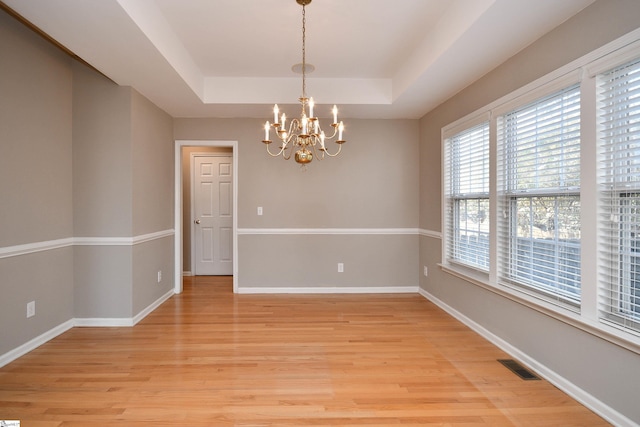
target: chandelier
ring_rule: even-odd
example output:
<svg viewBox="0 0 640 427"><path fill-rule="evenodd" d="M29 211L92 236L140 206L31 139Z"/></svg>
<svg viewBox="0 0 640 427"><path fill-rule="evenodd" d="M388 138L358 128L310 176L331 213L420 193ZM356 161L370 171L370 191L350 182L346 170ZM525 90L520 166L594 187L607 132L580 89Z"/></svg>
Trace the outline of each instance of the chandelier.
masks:
<svg viewBox="0 0 640 427"><path fill-rule="evenodd" d="M338 122L338 108L334 105L332 111L333 121L330 125L333 129L328 136L321 128L318 117L314 116L314 98L307 98L306 91L306 23L305 6L310 4L312 0L296 0L302 7L302 95L299 99L301 106L301 112L300 119L294 117L289 123L287 128L287 118L284 112L280 115L279 107L276 103L273 110L274 116L274 123L266 122L264 126L265 133L263 142L266 146L268 154L275 158L281 155L286 161L295 153L294 160L304 166L311 162L315 156L321 161L325 156L334 157L341 153L342 144L346 142L343 138L344 125L342 121ZM271 128L273 128L276 135L281 143L275 153L269 149ZM339 145L337 151L332 154L327 149L325 143L336 138L335 143ZM321 155L316 155L318 150Z"/></svg>

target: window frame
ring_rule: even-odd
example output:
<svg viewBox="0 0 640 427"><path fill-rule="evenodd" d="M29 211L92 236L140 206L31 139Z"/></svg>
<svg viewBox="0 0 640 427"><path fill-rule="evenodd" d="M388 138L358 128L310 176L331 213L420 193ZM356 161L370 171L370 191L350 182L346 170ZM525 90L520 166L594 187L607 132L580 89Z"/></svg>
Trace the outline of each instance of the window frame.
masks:
<svg viewBox="0 0 640 427"><path fill-rule="evenodd" d="M598 284L601 294L599 305L599 317L601 321L634 334L640 335L640 302L630 300L640 300L640 281L638 277L640 270L640 238L637 227L640 214L640 177L634 180L633 176L638 176L640 168L640 130L630 133L629 125L634 129L640 129L640 53L618 64L610 64L608 68L599 70L595 76L599 112L598 118L599 130L598 147L601 153L599 168L599 191L601 202L601 219L598 223L598 233L608 247L619 247L618 253L600 252L598 261L603 272ZM637 92L628 92L627 80L619 77L627 77L628 72L620 74L620 68L633 67L635 84L631 87ZM613 101L608 95L607 74L616 73L615 79L624 86L616 85ZM617 91L625 89L624 93L630 93L631 97L620 97ZM618 164L621 153L625 161L622 165ZM635 104L631 109L627 104Z"/></svg>
<svg viewBox="0 0 640 427"><path fill-rule="evenodd" d="M475 201L479 202L485 200L490 204L490 185L488 181L486 191L479 191L463 193L453 188L460 179L455 170L453 163L454 140L463 134L475 131L486 126L486 133L490 131L490 115L483 114L443 130L444 149L447 151L443 157L443 169L445 176L443 183L443 203L446 213L443 217L449 238L443 242L443 254L449 263L457 264L459 267L473 270L480 274L488 274L489 269L488 260L486 268L478 263L465 262L461 257L454 256L459 249L457 230L460 230L459 223L461 202ZM487 135L486 159L487 167L490 159L489 150L489 136ZM487 233L488 239L491 233L490 218L486 216L486 220L489 225ZM491 255L487 252L487 261Z"/></svg>
<svg viewBox="0 0 640 427"><path fill-rule="evenodd" d="M557 185L551 187L540 184L538 180L545 177L539 175L536 168L533 184L520 183L521 176L517 168L521 155L533 147L534 154L524 157L538 165L541 160L547 162L556 151L551 147L559 145L562 152L564 148L563 140L566 135L575 136L576 128L579 136L581 125L580 115L581 103L581 86L574 78L559 81L542 91L536 91L536 99L514 100L507 109L499 110L496 122L497 132L496 143L497 147L496 154L498 165L494 172L497 177L498 211L503 213L497 217L497 229L498 237L496 245L498 283L526 289L529 294L567 307L572 310L579 310L581 297L579 271L576 285L577 293L562 290L569 285L549 283L543 276L544 259L547 254L557 260L557 255L562 248L576 246L569 243L561 245L555 233L552 246L545 239L533 237L533 229L530 235L521 236L519 230L520 210L518 206L521 200L532 204L534 200L554 199L554 209L560 200L577 199L580 204L580 189L579 176L577 186L570 178L568 182L575 185L568 185L559 181ZM561 132L561 140L550 143L546 140L549 136L544 128L550 119L559 117L555 110L551 114L547 109L549 105L559 102L563 110L565 106L574 107L573 114L568 116L566 120L577 120L577 124L567 123L575 129L570 133ZM527 275L522 264L521 251L522 243L531 243L531 254L535 253L534 246L548 246L552 253L539 255L536 259L529 257L531 270ZM514 129L511 123L522 115L526 116L529 124L534 123L536 138L519 138L518 132L519 128ZM568 266L555 262L553 266L549 266L550 273L557 277L562 275L563 268ZM580 137L573 138L571 148L580 150ZM566 172L567 168L571 169L571 159L556 168ZM542 140L537 140L539 119L543 128ZM580 263L580 244L578 243L578 263ZM533 225L532 211L528 222ZM546 109L538 115L538 108ZM558 172L558 178L562 179L562 174ZM567 95L570 102L565 104ZM578 172L580 169L580 161L578 160ZM564 120L561 127L564 131Z"/></svg>

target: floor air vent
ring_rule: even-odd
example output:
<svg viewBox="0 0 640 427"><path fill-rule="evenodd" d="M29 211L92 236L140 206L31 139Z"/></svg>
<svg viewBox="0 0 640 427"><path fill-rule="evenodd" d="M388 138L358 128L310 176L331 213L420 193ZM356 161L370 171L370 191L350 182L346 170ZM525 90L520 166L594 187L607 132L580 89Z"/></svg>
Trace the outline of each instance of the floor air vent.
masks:
<svg viewBox="0 0 640 427"><path fill-rule="evenodd" d="M526 380L540 380L540 378L526 368L516 361L512 359L498 359L498 361L521 378L521 379Z"/></svg>

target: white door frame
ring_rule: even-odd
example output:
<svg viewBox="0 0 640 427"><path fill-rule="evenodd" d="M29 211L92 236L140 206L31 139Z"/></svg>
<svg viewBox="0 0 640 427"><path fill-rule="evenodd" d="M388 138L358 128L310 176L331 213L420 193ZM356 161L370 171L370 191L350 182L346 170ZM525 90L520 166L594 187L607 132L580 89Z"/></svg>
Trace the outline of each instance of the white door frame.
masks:
<svg viewBox="0 0 640 427"><path fill-rule="evenodd" d="M238 256L237 233L237 223L238 211L237 207L238 193L238 141L198 140L175 140L174 161L174 271L174 293L182 293L183 251L182 253L183 241L183 232L182 227L183 221L182 198L182 148L191 146L196 147L232 147L233 175L233 240L233 292L236 293L238 288Z"/></svg>

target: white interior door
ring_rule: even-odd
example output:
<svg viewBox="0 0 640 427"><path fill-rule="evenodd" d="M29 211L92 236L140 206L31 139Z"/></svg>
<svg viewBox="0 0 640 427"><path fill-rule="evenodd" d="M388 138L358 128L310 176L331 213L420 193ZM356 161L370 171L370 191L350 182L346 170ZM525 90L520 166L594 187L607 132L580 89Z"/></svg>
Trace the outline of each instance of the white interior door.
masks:
<svg viewBox="0 0 640 427"><path fill-rule="evenodd" d="M195 275L233 275L233 202L232 157L215 155L195 155L193 159L193 202L194 244Z"/></svg>

